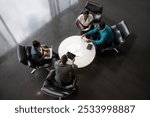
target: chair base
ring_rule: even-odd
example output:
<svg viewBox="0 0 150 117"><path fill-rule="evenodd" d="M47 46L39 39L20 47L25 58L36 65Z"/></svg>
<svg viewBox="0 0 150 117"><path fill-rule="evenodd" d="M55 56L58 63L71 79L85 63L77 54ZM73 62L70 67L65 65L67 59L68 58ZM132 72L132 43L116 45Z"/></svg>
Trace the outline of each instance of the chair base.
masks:
<svg viewBox="0 0 150 117"><path fill-rule="evenodd" d="M44 68L48 71L50 71L50 68L51 64L45 64L45 65L38 67L34 68L31 72L31 74L34 74L36 70L40 69L44 69Z"/></svg>
<svg viewBox="0 0 150 117"><path fill-rule="evenodd" d="M31 74L34 74L37 69L33 69L31 72Z"/></svg>
<svg viewBox="0 0 150 117"><path fill-rule="evenodd" d="M119 53L119 51L115 48L104 48L106 49L102 49L101 52L102 53L107 50L113 50L117 53Z"/></svg>

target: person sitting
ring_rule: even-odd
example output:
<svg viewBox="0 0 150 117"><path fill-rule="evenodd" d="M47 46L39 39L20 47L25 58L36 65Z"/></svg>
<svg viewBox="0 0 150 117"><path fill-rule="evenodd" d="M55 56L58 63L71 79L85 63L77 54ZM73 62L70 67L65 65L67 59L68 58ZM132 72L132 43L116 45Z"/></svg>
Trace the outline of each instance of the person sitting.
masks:
<svg viewBox="0 0 150 117"><path fill-rule="evenodd" d="M95 39L86 39L87 42L92 42L94 45L99 46L103 46L109 42L113 41L114 39L114 35L111 28L107 25L106 25L104 21L102 21L99 23L99 27L96 27L92 30L82 35L82 37L86 36L90 36L94 38ZM94 35L97 34L97 36Z"/></svg>
<svg viewBox="0 0 150 117"><path fill-rule="evenodd" d="M94 28L94 25L92 23L93 19L94 19L92 14L90 14L88 10L87 10L83 11L84 12L80 15L79 15L75 22L77 26L81 29L81 35L85 33Z"/></svg>
<svg viewBox="0 0 150 117"><path fill-rule="evenodd" d="M75 79L75 73L77 70L78 69L77 65L74 64L75 58L72 62L72 64L67 64L68 59L67 55L63 55L60 60L56 61L54 65L55 73L54 80L56 81L57 85L57 86L61 88L66 86L72 84L74 79ZM50 83L51 79L50 77L49 77L47 77L47 81L49 81Z"/></svg>
<svg viewBox="0 0 150 117"><path fill-rule="evenodd" d="M50 63L52 58L54 58L58 59L58 54L56 52L52 51L52 53L50 53L50 49L46 46L45 47L41 45L41 43L39 41L35 40L32 42L31 52L32 60L36 66L41 66L45 64L49 64ZM53 55L50 55L51 54Z"/></svg>

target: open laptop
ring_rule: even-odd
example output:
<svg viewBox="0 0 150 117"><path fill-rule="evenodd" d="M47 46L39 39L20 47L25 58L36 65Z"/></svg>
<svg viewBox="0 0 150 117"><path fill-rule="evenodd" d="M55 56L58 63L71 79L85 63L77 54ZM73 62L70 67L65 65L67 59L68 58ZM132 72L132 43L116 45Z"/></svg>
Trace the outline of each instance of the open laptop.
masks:
<svg viewBox="0 0 150 117"><path fill-rule="evenodd" d="M46 56L45 59L51 59L52 57L52 48L48 48L49 50L49 56Z"/></svg>

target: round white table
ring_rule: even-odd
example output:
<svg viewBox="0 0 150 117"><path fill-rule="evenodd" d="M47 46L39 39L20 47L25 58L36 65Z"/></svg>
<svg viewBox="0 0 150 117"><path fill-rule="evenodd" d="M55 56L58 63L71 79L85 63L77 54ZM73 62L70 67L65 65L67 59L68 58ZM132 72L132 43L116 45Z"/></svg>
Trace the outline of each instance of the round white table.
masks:
<svg viewBox="0 0 150 117"><path fill-rule="evenodd" d="M90 64L94 59L96 54L96 50L94 45L93 44L94 43L89 42L91 43L88 43L82 39L81 40L81 36L71 36L67 38L62 41L58 49L58 53L60 58L62 58L60 57L68 52L68 51L76 55L75 59L74 64L78 65L79 69L80 68L84 67ZM88 44L91 44L93 45L91 50L88 50L87 47ZM67 63L70 64L71 62L70 58Z"/></svg>

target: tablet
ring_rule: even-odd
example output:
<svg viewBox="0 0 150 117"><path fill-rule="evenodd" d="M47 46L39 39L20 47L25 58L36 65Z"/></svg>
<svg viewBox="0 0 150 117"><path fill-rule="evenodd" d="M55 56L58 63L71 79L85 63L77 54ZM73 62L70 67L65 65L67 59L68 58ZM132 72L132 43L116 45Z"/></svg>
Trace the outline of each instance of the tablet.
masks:
<svg viewBox="0 0 150 117"><path fill-rule="evenodd" d="M68 53L66 54L69 59L73 60L76 56L76 55L70 52L66 52Z"/></svg>

